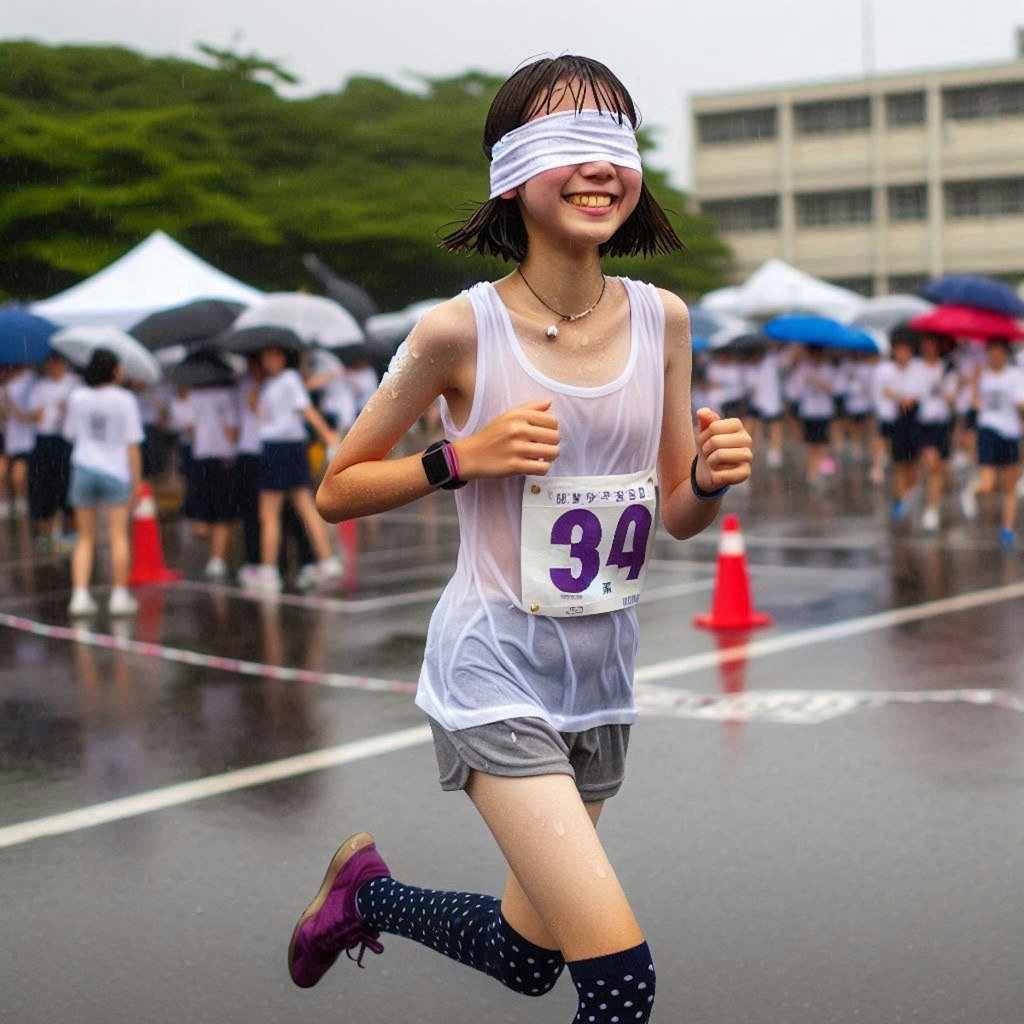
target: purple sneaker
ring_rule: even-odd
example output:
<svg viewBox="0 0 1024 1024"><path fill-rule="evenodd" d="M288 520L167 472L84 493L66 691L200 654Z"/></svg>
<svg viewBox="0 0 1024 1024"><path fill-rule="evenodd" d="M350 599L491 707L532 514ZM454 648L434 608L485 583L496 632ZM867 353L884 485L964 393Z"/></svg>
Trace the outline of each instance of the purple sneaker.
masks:
<svg viewBox="0 0 1024 1024"><path fill-rule="evenodd" d="M333 857L317 896L299 919L293 932L288 951L289 972L294 984L304 988L314 987L343 951L361 967L366 948L379 955L384 950L378 940L379 932L365 924L357 908L356 895L360 887L367 882L380 877L390 877L390 870L377 852L373 835L366 832L360 832L346 840ZM360 945L359 957L353 957L350 951Z"/></svg>

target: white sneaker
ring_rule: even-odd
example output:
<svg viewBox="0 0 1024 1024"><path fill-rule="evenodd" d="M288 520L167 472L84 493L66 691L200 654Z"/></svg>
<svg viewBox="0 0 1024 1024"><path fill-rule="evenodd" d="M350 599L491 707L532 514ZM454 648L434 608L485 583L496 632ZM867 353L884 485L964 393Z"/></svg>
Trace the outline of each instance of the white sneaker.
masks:
<svg viewBox="0 0 1024 1024"><path fill-rule="evenodd" d="M330 557L318 563L316 567L316 574L317 582L325 582L340 578L342 574L342 566L340 560L336 557Z"/></svg>
<svg viewBox="0 0 1024 1024"><path fill-rule="evenodd" d="M308 591L314 588L320 579L319 568L315 563L308 563L301 566L296 576L295 585L298 590L303 591Z"/></svg>
<svg viewBox="0 0 1024 1024"><path fill-rule="evenodd" d="M247 590L251 590L261 594L281 594L281 573L272 565L257 565L251 574L247 574L241 585Z"/></svg>
<svg viewBox="0 0 1024 1024"><path fill-rule="evenodd" d="M211 558L208 562L205 568L204 573L207 579L214 581L221 581L227 578L228 573L226 565L223 559L217 558Z"/></svg>
<svg viewBox="0 0 1024 1024"><path fill-rule="evenodd" d="M922 527L926 533L934 533L938 531L940 527L940 516L938 508L929 507L924 510L922 517Z"/></svg>
<svg viewBox="0 0 1024 1024"><path fill-rule="evenodd" d="M244 588L250 586L258 574L260 567L255 564L245 563L239 569L236 578L238 583Z"/></svg>
<svg viewBox="0 0 1024 1024"><path fill-rule="evenodd" d="M108 609L111 616L126 616L134 614L138 611L138 603L125 588L117 588L112 593L109 602Z"/></svg>
<svg viewBox="0 0 1024 1024"><path fill-rule="evenodd" d="M976 519L978 514L978 506L977 497L971 485L970 485L961 491L959 500L962 513L965 519L972 520Z"/></svg>
<svg viewBox="0 0 1024 1024"><path fill-rule="evenodd" d="M783 456L781 451L771 449L767 452L766 461L767 468L777 469L783 467Z"/></svg>
<svg viewBox="0 0 1024 1024"><path fill-rule="evenodd" d="M68 612L69 616L76 617L92 615L98 611L98 605L87 590L82 589L74 592L68 607Z"/></svg>

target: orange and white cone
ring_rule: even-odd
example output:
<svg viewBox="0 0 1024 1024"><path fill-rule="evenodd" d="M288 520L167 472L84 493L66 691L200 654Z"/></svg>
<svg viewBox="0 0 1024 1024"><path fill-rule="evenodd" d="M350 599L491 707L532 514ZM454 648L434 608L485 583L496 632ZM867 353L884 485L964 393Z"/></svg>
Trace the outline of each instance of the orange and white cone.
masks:
<svg viewBox="0 0 1024 1024"><path fill-rule="evenodd" d="M732 513L724 517L720 542L716 582L710 614L695 617L694 622L698 627L718 630L748 629L768 625L772 622L771 615L754 611L745 552L745 548L738 517Z"/></svg>
<svg viewBox="0 0 1024 1024"><path fill-rule="evenodd" d="M151 486L148 482L142 482L140 498L133 515L132 566L128 583L132 586L153 583L169 582L181 579L181 573L170 570L165 567L156 508Z"/></svg>

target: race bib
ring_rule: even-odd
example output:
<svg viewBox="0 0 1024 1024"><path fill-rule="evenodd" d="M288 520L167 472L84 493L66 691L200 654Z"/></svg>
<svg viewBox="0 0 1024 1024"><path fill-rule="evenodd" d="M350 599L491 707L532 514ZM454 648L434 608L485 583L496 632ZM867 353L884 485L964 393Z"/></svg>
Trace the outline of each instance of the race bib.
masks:
<svg viewBox="0 0 1024 1024"><path fill-rule="evenodd" d="M530 613L554 617L573 617L620 610L639 603L655 532L656 477L653 469L634 474L596 477L526 477L524 485L521 534L522 602Z"/></svg>

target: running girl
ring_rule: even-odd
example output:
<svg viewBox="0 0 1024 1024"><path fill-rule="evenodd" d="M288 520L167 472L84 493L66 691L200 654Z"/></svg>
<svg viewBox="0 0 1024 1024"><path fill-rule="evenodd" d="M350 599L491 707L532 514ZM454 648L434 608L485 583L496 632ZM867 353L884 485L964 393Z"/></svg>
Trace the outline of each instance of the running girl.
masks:
<svg viewBox="0 0 1024 1024"><path fill-rule="evenodd" d="M606 67L584 57L539 60L517 71L498 92L485 125L484 148L491 161L491 199L445 242L452 249L499 254L516 261L516 270L495 284L483 283L426 314L336 455L318 492L318 508L329 522L372 514L422 498L440 486L456 489L462 541L458 567L431 619L416 704L430 716L443 790L465 789L501 847L510 869L503 897L423 890L393 880L369 833L357 833L335 853L319 893L296 926L289 949L290 975L299 986L315 985L340 953L360 946L380 952L379 932L400 934L488 974L517 993L538 996L551 990L567 962L579 998L578 1022L649 1021L656 975L648 945L594 828L603 806L622 784L629 729L636 716L632 687L639 596L652 535L657 477L662 519L672 537L689 538L712 523L726 489L750 476L751 442L741 423L702 407L691 423L689 322L686 307L675 295L602 272L601 255L668 252L681 244L644 184L634 131L639 118L626 89ZM438 395L448 440L412 457L386 457Z"/></svg>
<svg viewBox="0 0 1024 1024"><path fill-rule="evenodd" d="M977 413L978 477L961 492L961 507L966 518L975 519L978 512L978 496L992 494L998 488L1001 498L1001 526L999 536L1001 547L1012 550L1016 543L1017 485L1021 472L1020 457L1021 417L1024 412L1024 372L1010 362L1009 344L1005 339L993 338L986 343L988 366L978 377L974 390L974 403Z"/></svg>

